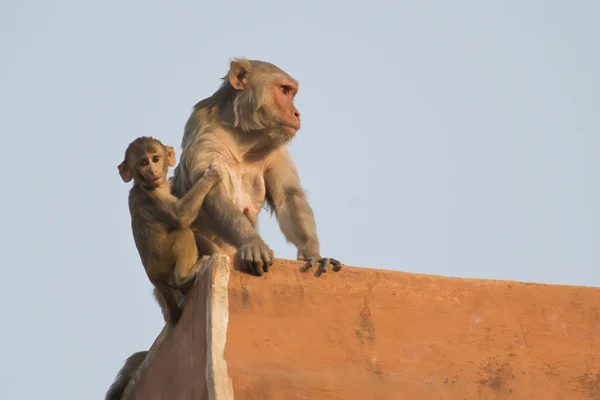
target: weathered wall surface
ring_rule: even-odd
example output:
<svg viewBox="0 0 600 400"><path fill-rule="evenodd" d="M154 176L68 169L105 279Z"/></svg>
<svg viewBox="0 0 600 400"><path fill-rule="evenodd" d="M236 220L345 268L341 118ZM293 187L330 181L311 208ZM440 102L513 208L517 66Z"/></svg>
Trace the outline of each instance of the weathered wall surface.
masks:
<svg viewBox="0 0 600 400"><path fill-rule="evenodd" d="M130 384L124 394L124 400L208 400L208 390L206 376L207 346L206 326L208 306L206 293L210 288L212 274L208 273L202 276L198 276L194 285L190 292L189 307L185 307L179 322L173 329L165 327L153 345L137 376Z"/></svg>
<svg viewBox="0 0 600 400"><path fill-rule="evenodd" d="M515 282L459 279L359 268L344 267L339 273L328 272L316 278L313 271L299 272L302 262L279 260L264 277L253 277L229 268L229 259L221 256L213 263L212 286L226 286L228 297L216 303L227 303L227 313L213 313L212 317L226 324L225 353L213 352L219 360L223 356L228 376L220 372L221 386L230 377L235 399L411 399L600 399L600 288L529 284ZM188 303L183 322L167 338L171 345L155 355L139 385L139 399L203 399L199 397L155 397L147 387L164 385L160 393L184 393L181 387L198 385L193 379L206 381L200 370L191 371L188 359L199 360L206 355L201 345L206 343L205 325L199 320L206 305L195 295ZM165 364L185 377L155 380L166 373ZM215 285L215 270L227 270L228 278ZM232 395L221 395L218 400L230 399Z"/></svg>

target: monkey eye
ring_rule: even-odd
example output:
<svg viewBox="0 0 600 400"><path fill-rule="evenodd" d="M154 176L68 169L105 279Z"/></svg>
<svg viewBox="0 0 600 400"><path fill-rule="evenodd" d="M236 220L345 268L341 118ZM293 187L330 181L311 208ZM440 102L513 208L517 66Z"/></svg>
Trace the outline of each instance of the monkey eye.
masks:
<svg viewBox="0 0 600 400"><path fill-rule="evenodd" d="M143 167L147 165L147 161L146 160L142 160L137 164L141 167Z"/></svg>
<svg viewBox="0 0 600 400"><path fill-rule="evenodd" d="M159 156L154 156L152 160L155 164L156 163L159 161Z"/></svg>
<svg viewBox="0 0 600 400"><path fill-rule="evenodd" d="M291 91L292 90L291 86L287 85L281 85L281 89L283 94L288 95Z"/></svg>

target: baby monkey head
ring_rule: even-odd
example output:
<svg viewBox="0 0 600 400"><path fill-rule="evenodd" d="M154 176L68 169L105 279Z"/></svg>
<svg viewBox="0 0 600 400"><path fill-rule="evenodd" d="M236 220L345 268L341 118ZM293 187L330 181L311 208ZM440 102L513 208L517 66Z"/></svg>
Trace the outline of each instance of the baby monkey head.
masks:
<svg viewBox="0 0 600 400"><path fill-rule="evenodd" d="M129 144L125 153L124 161L118 165L119 174L125 183L129 182L133 179L135 184L141 185L142 187L150 190L159 187L165 183L168 169L169 166L174 167L176 162L175 152L173 147L164 145L158 140L151 137L139 137Z"/></svg>

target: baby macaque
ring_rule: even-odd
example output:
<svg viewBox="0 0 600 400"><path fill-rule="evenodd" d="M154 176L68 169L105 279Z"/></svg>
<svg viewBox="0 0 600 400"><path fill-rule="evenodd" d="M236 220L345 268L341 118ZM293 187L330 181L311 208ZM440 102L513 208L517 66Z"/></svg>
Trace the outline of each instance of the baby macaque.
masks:
<svg viewBox="0 0 600 400"><path fill-rule="evenodd" d="M195 236L190 226L196 218L207 194L222 180L221 163L215 159L204 174L182 198L178 198L171 194L171 186L167 176L168 168L176 165L176 159L173 147L163 145L159 140L149 137L139 137L130 144L125 153L125 159L118 167L119 173L124 182L129 183L133 178L134 184L129 194L129 206L134 240L143 265L149 279L155 287L154 294L161 307L165 322L175 325L181 314L181 304L186 293L192 285L197 271L198 247Z"/></svg>

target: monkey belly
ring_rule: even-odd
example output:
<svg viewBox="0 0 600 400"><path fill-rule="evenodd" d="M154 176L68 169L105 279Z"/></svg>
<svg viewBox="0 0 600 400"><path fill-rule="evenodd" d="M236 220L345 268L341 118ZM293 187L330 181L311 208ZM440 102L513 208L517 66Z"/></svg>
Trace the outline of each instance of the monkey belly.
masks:
<svg viewBox="0 0 600 400"><path fill-rule="evenodd" d="M228 198L234 203L235 207L247 217L253 227L256 227L258 214L265 200L266 192L262 169L258 168L247 169L241 172L233 167L226 166L223 175L222 183ZM215 246L219 248L219 252L231 255L235 254L238 249L225 241L213 227L213 223L205 213L201 210L198 217L192 225L194 230L212 242Z"/></svg>
<svg viewBox="0 0 600 400"><path fill-rule="evenodd" d="M228 195L238 209L250 220L251 224L255 227L257 222L258 215L265 200L266 190L263 175L263 171L259 168L254 168L250 170L240 172L227 168L227 174L229 179L223 181Z"/></svg>

